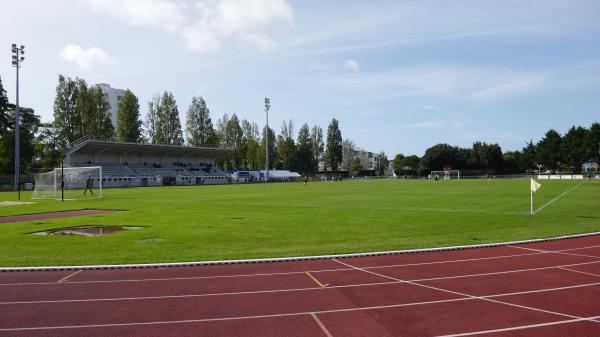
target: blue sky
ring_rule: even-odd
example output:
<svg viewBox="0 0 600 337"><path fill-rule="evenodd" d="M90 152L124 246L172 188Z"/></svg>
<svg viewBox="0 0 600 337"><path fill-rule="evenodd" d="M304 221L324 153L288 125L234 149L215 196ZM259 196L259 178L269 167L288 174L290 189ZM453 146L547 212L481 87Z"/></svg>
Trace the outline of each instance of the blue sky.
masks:
<svg viewBox="0 0 600 337"><path fill-rule="evenodd" d="M390 156L400 153L421 155L428 146L441 142L468 147L476 140L499 143L504 150L520 149L529 139L538 140L549 127L564 133L571 125L588 125L600 119L600 19L600 1L586 0L554 1L496 0L480 1L436 1L196 0L67 0L44 1L23 0L3 3L4 18L0 23L0 75L10 98L14 101L14 69L10 67L10 43L26 44L26 60L22 69L21 104L36 109L44 121L52 120L52 106L58 74L81 77L92 83L106 82L117 88L129 88L140 98L143 115L147 109L147 101L158 92L169 89L175 94L182 119L193 95L203 95L215 121L224 113L236 113L241 117L264 124L263 97L271 97L270 125L278 129L283 119L294 119L297 129L305 122L326 127L331 118L339 119L343 137L351 139L360 147L373 151L384 151Z"/></svg>

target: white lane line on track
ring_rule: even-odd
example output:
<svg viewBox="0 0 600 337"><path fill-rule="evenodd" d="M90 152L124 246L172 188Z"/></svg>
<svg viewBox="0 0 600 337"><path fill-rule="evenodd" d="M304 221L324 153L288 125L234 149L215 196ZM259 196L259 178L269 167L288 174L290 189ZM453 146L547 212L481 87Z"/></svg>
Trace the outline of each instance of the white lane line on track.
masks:
<svg viewBox="0 0 600 337"><path fill-rule="evenodd" d="M311 313L311 315L314 320L318 325L326 336L327 337L334 337L326 327L323 322L319 319L315 313Z"/></svg>
<svg viewBox="0 0 600 337"><path fill-rule="evenodd" d="M494 329L490 330L484 330L472 332L453 334L449 335L437 336L438 337L458 337L478 335L501 332L521 330L534 328L541 327L559 325L578 322L587 321L592 321L596 322L596 320L600 319L600 316L594 316L590 317L583 317L579 319L575 319L558 321L543 323L511 327L507 328Z"/></svg>
<svg viewBox="0 0 600 337"><path fill-rule="evenodd" d="M403 280L389 276L362 269L340 261L336 259L331 259L337 262L348 267L351 267L371 274L376 275L387 278L392 280L403 281L408 284L439 291L466 297L474 299L478 299L490 302L524 309L541 312L549 314L572 318L573 319L584 319L581 317L577 316L543 309L532 307L496 300L486 297L476 296L464 293L441 288L422 284L410 281Z"/></svg>
<svg viewBox="0 0 600 337"><path fill-rule="evenodd" d="M568 193L585 183L587 181L582 181L584 182L581 182L575 186L563 192L559 195L548 202L541 206L533 212L534 215L538 213L548 206L556 201Z"/></svg>
<svg viewBox="0 0 600 337"><path fill-rule="evenodd" d="M557 254L575 256L581 257L596 258L600 258L600 256L588 255L585 254L571 253L564 251L559 251L561 250L556 251L537 249L518 246L508 245L505 247L508 247L523 250L536 252L544 254L552 253Z"/></svg>
<svg viewBox="0 0 600 337"><path fill-rule="evenodd" d="M222 321L250 319L272 318L318 314L328 314L348 312L396 308L418 306L432 304L440 304L475 300L479 298L474 296L470 297L463 297L451 299L417 302L398 304L338 309L304 312L275 314L246 316L232 317L212 318L189 320L161 321L145 322L117 323L94 324L86 325L58 326L11 328L0 328L0 331L16 331L39 330L69 329L129 326L157 325L166 324L175 324L196 323ZM481 299L533 293L546 292L600 285L600 282L590 284L569 286L557 288L498 294L486 296L480 296Z"/></svg>
<svg viewBox="0 0 600 337"><path fill-rule="evenodd" d="M308 272L312 273L325 272L333 272L354 270L351 268L337 268L333 269L328 269L301 271L264 273L241 274L229 275L196 276L186 277L160 278L132 279L104 280L70 281L69 284L102 283L138 282L163 281L191 280L198 279L209 279L228 278L283 275L302 274ZM363 267L363 269L374 269L398 267L429 265L475 261L480 261L507 258L528 256L544 254L552 252L564 252L574 250L593 248L600 247L600 245L592 245L579 248L575 248L553 251L506 255L488 257L464 259L426 262L403 264L398 264L375 266ZM42 285L54 285L56 282L22 282L18 283L0 283L0 286ZM510 246L505 246L515 248L515 246Z"/></svg>
<svg viewBox="0 0 600 337"><path fill-rule="evenodd" d="M277 293L290 292L309 291L329 289L359 287L386 285L410 282L421 282L453 279L474 277L489 276L514 273L554 269L562 269L565 267L573 267L600 263L600 261L589 262L534 268L475 274L460 275L452 276L396 281L380 282L357 284L333 286L329 286L325 288L319 287L293 288L289 289L261 290L238 292L227 292L217 293L195 294L171 295L110 298L76 299L54 300L24 301L4 302L0 302L1 305L36 304L59 303L96 302L107 301L122 301L145 300L176 298L185 298L223 296L248 295L255 294ZM348 270L354 270L352 267Z"/></svg>

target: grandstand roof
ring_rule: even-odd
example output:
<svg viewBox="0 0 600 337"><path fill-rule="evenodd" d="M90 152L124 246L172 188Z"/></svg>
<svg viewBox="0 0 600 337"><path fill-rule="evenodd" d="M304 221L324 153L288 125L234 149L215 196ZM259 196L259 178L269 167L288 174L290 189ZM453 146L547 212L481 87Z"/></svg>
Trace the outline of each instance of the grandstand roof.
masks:
<svg viewBox="0 0 600 337"><path fill-rule="evenodd" d="M107 153L134 155L149 155L171 157L183 157L205 159L213 160L225 156L233 150L225 148L197 147L189 146L168 145L158 144L136 143L108 141L86 140L75 145L67 151L67 158L74 154L79 153L93 154L96 153Z"/></svg>

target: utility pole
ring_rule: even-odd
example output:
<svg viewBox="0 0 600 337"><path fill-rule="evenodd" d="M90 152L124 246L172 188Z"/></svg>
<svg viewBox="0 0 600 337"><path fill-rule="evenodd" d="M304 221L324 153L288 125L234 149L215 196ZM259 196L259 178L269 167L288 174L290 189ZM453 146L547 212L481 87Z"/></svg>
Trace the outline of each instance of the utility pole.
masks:
<svg viewBox="0 0 600 337"><path fill-rule="evenodd" d="M264 101L265 105L266 119L265 142L266 154L266 166L265 182L268 182L269 178L269 136L270 136L268 120L268 115L270 107L270 98L265 98Z"/></svg>
<svg viewBox="0 0 600 337"><path fill-rule="evenodd" d="M16 69L16 96L15 119L15 188L17 192L18 196L18 200L20 200L20 122L19 99L19 69L21 64L24 60L24 47L22 44L19 49L16 44L12 43L12 64Z"/></svg>

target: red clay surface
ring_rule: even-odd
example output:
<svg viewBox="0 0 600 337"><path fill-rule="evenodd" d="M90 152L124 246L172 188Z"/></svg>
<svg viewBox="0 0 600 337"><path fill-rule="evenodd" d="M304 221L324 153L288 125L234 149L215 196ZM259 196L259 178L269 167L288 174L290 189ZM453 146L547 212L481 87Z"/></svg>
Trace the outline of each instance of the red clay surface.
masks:
<svg viewBox="0 0 600 337"><path fill-rule="evenodd" d="M38 220L53 219L58 218L71 217L91 215L111 213L117 211L111 210L99 210L87 209L85 210L64 211L54 212L49 212L32 214L22 215L8 216L4 216L0 217L0 223L8 223L29 221Z"/></svg>
<svg viewBox="0 0 600 337"><path fill-rule="evenodd" d="M0 273L0 336L291 336L322 337L457 336L600 336L600 236L580 238L514 246L367 257L305 261L162 268Z"/></svg>

